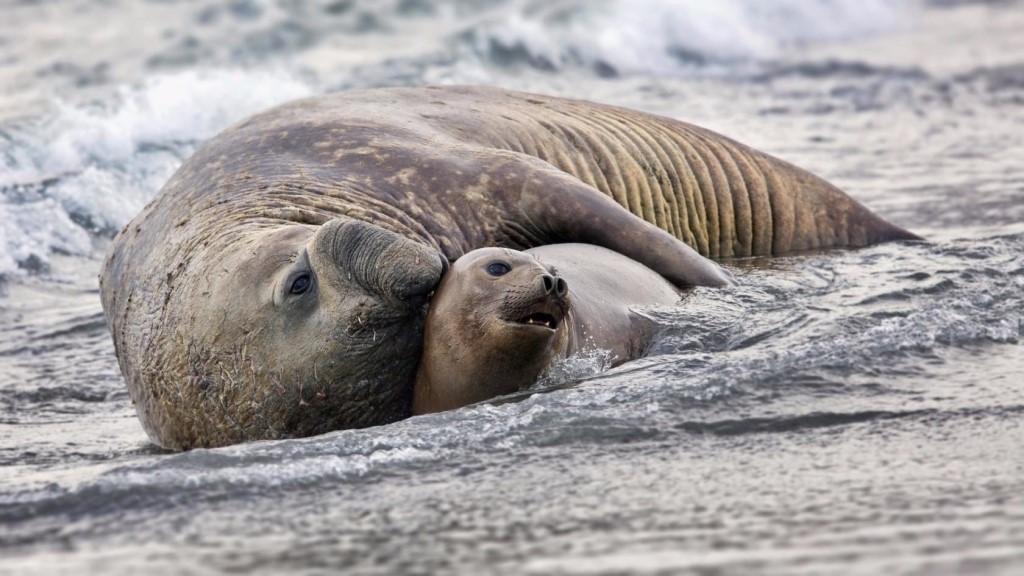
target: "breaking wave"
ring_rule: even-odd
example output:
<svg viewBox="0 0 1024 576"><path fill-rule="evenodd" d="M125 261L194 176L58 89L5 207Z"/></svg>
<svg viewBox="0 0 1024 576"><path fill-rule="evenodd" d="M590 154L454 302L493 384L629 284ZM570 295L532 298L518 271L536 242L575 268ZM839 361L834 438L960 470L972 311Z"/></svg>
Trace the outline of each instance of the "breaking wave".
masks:
<svg viewBox="0 0 1024 576"><path fill-rule="evenodd" d="M193 71L155 76L135 87L122 87L115 98L101 104L57 102L48 117L0 126L0 140L11 147L2 157L0 176L0 220L0 277L48 270L51 253L87 256L92 252L94 236L109 236L134 217L198 144L234 122L274 104L311 94L312 87L284 72Z"/></svg>

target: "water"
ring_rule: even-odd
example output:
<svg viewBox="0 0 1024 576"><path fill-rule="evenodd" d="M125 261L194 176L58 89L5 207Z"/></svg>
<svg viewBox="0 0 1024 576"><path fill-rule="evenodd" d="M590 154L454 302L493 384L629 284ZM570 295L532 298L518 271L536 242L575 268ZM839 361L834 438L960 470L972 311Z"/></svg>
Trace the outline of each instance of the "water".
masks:
<svg viewBox="0 0 1024 576"><path fill-rule="evenodd" d="M476 0L152 2L7 2L0 10L0 569L0 573L360 572L365 573L794 573L1016 574L1024 569L1024 153L1024 8L1020 2L731 0L726 2ZM601 373L600 358L564 366L548 391L377 428L171 455L149 444L134 415L104 326L95 280L104 246L199 143L247 114L302 95L378 86L453 82L486 83L630 106L699 123L815 171L929 242L728 263L742 284L733 290L696 290L681 306L646 311L663 329L647 358Z"/></svg>

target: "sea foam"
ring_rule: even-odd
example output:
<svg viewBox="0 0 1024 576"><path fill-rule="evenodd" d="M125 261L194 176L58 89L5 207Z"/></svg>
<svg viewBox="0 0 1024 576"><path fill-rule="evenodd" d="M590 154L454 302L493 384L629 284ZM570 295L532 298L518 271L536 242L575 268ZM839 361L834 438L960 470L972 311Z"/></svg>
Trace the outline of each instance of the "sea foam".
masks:
<svg viewBox="0 0 1024 576"><path fill-rule="evenodd" d="M205 70L153 76L139 85L119 88L117 97L100 104L56 101L49 116L27 124L0 126L11 149L0 166L0 220L0 277L47 269L51 253L90 254L94 236L110 236L131 219L151 198L197 144L244 117L279 103L311 94L314 90L308 83L286 73L271 71Z"/></svg>

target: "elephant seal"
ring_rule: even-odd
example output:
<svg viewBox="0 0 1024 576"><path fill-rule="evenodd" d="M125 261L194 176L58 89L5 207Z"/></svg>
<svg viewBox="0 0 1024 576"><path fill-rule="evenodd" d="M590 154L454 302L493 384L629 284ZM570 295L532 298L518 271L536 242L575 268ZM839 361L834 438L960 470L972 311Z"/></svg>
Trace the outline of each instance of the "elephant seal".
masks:
<svg viewBox="0 0 1024 576"><path fill-rule="evenodd" d="M862 245L916 236L884 221L833 186L803 170L708 131L678 121L610 106L483 87L396 88L333 94L288 103L242 121L205 143L183 164L150 203L111 241L100 276L101 296L119 364L143 427L157 444L176 449L310 435L338 429L383 424L410 416L413 381L422 345L424 308L447 263L475 248L494 245L520 249L562 242L583 242L610 248L651 268L678 286L727 284L728 277L709 257L783 254L806 249Z"/></svg>
<svg viewBox="0 0 1024 576"><path fill-rule="evenodd" d="M558 244L521 251L498 248L485 248L472 251L458 259L442 279L430 301L426 322L423 354L418 369L413 398L413 415L452 409L520 390L534 383L553 362L587 351L607 350L613 366L641 356L651 336L650 321L631 312L632 307L675 304L681 300L681 292L648 267L604 248L583 244Z"/></svg>

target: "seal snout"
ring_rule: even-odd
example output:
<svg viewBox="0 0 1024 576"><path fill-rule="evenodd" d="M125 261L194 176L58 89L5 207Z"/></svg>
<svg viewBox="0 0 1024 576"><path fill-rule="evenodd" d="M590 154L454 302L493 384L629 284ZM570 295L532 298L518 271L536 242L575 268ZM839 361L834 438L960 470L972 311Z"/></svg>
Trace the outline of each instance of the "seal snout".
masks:
<svg viewBox="0 0 1024 576"><path fill-rule="evenodd" d="M374 224L343 217L324 223L310 242L314 265L321 278L335 286L339 293L360 292L365 293L396 310L421 309L437 286L449 266L446 256L430 246Z"/></svg>
<svg viewBox="0 0 1024 576"><path fill-rule="evenodd" d="M552 294L558 297L564 297L568 291L567 283L562 278L548 274L543 274L539 276L545 294L552 295Z"/></svg>
<svg viewBox="0 0 1024 576"><path fill-rule="evenodd" d="M534 285L537 289L538 299L516 321L521 324L546 328L552 330L557 330L565 315L566 299L568 292L568 287L566 281L555 274L543 273L538 275L534 281Z"/></svg>

